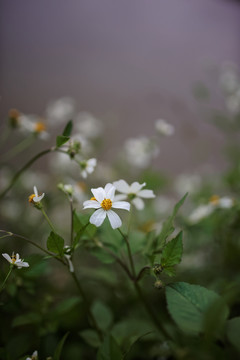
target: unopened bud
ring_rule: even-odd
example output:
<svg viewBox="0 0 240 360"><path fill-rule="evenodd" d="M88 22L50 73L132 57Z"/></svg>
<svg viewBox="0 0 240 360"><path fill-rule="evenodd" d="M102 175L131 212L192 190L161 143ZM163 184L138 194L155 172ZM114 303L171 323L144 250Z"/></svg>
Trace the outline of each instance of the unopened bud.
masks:
<svg viewBox="0 0 240 360"><path fill-rule="evenodd" d="M160 280L156 280L155 284L154 282L154 287L157 289L162 289L164 287L164 283Z"/></svg>
<svg viewBox="0 0 240 360"><path fill-rule="evenodd" d="M162 268L161 264L155 264L153 267L154 274L156 275L160 275L163 270L163 266Z"/></svg>

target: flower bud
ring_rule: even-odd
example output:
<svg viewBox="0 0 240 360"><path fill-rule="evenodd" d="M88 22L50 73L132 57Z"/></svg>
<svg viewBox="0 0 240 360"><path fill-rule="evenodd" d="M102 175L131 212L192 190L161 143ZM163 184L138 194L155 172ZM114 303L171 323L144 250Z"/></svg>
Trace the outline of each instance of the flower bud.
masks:
<svg viewBox="0 0 240 360"><path fill-rule="evenodd" d="M156 275L160 275L163 270L163 266L162 268L161 264L155 264L153 267L154 274Z"/></svg>
<svg viewBox="0 0 240 360"><path fill-rule="evenodd" d="M159 279L155 281L154 286L156 289L162 289L164 287L164 283L160 280Z"/></svg>

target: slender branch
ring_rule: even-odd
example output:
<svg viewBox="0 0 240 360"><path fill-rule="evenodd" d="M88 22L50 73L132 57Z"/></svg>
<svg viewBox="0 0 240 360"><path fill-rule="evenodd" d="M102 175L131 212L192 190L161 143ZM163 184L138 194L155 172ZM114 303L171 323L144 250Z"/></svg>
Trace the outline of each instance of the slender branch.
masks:
<svg viewBox="0 0 240 360"><path fill-rule="evenodd" d="M64 261L61 259L57 257L52 253L42 247L36 243L29 239L21 235L20 235L10 232L4 230L0 230L0 232L6 233L9 234L5 236L13 236L21 239L24 240L32 245L36 247L47 254L48 255L55 258L56 259L61 262L65 265L66 265Z"/></svg>
<svg viewBox="0 0 240 360"><path fill-rule="evenodd" d="M34 162L43 156L55 150L55 148L51 148L46 150L45 150L41 152L36 155L30 160L15 174L10 183L2 193L0 193L0 199L3 198L14 185L15 183L24 171L28 169Z"/></svg>
<svg viewBox="0 0 240 360"><path fill-rule="evenodd" d="M80 294L84 301L89 318L91 321L93 326L96 330L98 334L98 336L101 342L103 340L103 336L102 332L98 326L94 316L89 306L89 302L86 297L86 295L75 273L74 272L70 272L72 276L72 277L76 284Z"/></svg>
<svg viewBox="0 0 240 360"><path fill-rule="evenodd" d="M27 148L32 144L36 137L32 135L24 139L15 146L13 148L3 155L2 160L4 162L8 161L9 160L16 155L20 153Z"/></svg>
<svg viewBox="0 0 240 360"><path fill-rule="evenodd" d="M69 197L70 207L70 212L71 220L70 241L71 247L73 244L73 233L74 217L73 201L72 197Z"/></svg>
<svg viewBox="0 0 240 360"><path fill-rule="evenodd" d="M151 269L151 267L149 266L144 266L139 272L136 278L136 282L138 282L141 278L142 274L147 270Z"/></svg>
<svg viewBox="0 0 240 360"><path fill-rule="evenodd" d="M13 265L11 263L10 268L7 274L5 279L4 280L0 289L0 292L4 289L6 282L10 275L13 269Z"/></svg>
<svg viewBox="0 0 240 360"><path fill-rule="evenodd" d="M134 277L135 279L136 277L136 273L134 264L131 250L130 245L128 240L128 236L124 235L120 228L118 228L118 230L124 239L126 243L128 252L129 259L131 267L132 273Z"/></svg>
<svg viewBox="0 0 240 360"><path fill-rule="evenodd" d="M123 269L127 274L130 279L134 281L135 279L124 262L111 250L106 247L106 246L102 244L101 247L113 257L115 258L118 263Z"/></svg>
<svg viewBox="0 0 240 360"><path fill-rule="evenodd" d="M56 232L54 227L48 216L43 208L44 207L40 207L40 209L45 218L53 232Z"/></svg>

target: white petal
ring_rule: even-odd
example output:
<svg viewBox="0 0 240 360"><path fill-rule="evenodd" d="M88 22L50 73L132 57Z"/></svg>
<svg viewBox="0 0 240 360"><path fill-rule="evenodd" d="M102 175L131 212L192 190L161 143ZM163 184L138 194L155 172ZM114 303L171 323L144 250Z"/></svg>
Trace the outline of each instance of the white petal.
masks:
<svg viewBox="0 0 240 360"><path fill-rule="evenodd" d="M89 174L90 174L94 171L94 167L92 166L87 166L87 168L86 169Z"/></svg>
<svg viewBox="0 0 240 360"><path fill-rule="evenodd" d="M146 183L141 184L137 182L133 182L130 186L130 193L136 193L142 189L146 184Z"/></svg>
<svg viewBox="0 0 240 360"><path fill-rule="evenodd" d="M45 193L43 193L43 194L39 196L35 196L33 199L34 202L40 202L43 198L45 195Z"/></svg>
<svg viewBox="0 0 240 360"><path fill-rule="evenodd" d="M15 265L17 265L19 267L29 267L29 264L28 263L21 260L18 262L16 260Z"/></svg>
<svg viewBox="0 0 240 360"><path fill-rule="evenodd" d="M111 184L107 184L105 187L106 194L106 198L109 199L111 199L113 201L115 194L116 189L115 186L114 186Z"/></svg>
<svg viewBox="0 0 240 360"><path fill-rule="evenodd" d="M101 203L104 199L105 197L106 199L106 194L103 188L102 187L98 187L98 188L91 189L92 192L97 201L101 204Z"/></svg>
<svg viewBox="0 0 240 360"><path fill-rule="evenodd" d="M138 192L138 196L145 198L154 198L156 197L152 190L142 190Z"/></svg>
<svg viewBox="0 0 240 360"><path fill-rule="evenodd" d="M86 202L85 200L83 204L84 208L82 209L93 208L97 209L101 207L100 203L98 201L94 200L87 200Z"/></svg>
<svg viewBox="0 0 240 360"><path fill-rule="evenodd" d="M38 196L38 191L36 186L34 186L33 189L34 189L34 193L36 196L37 198Z"/></svg>
<svg viewBox="0 0 240 360"><path fill-rule="evenodd" d="M93 224L98 227L101 226L106 217L106 210L105 212L102 208L97 210L91 215L90 220L89 220L91 224Z"/></svg>
<svg viewBox="0 0 240 360"><path fill-rule="evenodd" d="M138 210L142 210L144 207L144 201L140 198L136 197L136 198L132 200L132 202L134 205Z"/></svg>
<svg viewBox="0 0 240 360"><path fill-rule="evenodd" d="M121 219L120 218L114 211L110 210L108 212L107 210L107 215L109 219L111 225L113 229L115 229L121 227L122 223Z"/></svg>
<svg viewBox="0 0 240 360"><path fill-rule="evenodd" d="M117 201L126 200L128 198L127 194L117 194L116 196L115 194L114 201L114 202Z"/></svg>
<svg viewBox="0 0 240 360"><path fill-rule="evenodd" d="M18 253L16 255L16 261L20 260L20 257Z"/></svg>
<svg viewBox="0 0 240 360"><path fill-rule="evenodd" d="M87 171L85 170L83 170L82 169L81 174L83 178L87 178Z"/></svg>
<svg viewBox="0 0 240 360"><path fill-rule="evenodd" d="M12 263L12 259L11 258L7 253L3 253L2 255L8 262Z"/></svg>
<svg viewBox="0 0 240 360"><path fill-rule="evenodd" d="M130 187L125 180L121 179L121 180L113 182L113 185L116 187L117 191L121 192L126 194L130 192Z"/></svg>
<svg viewBox="0 0 240 360"><path fill-rule="evenodd" d="M130 208L130 203L125 201L115 201L117 202L113 202L112 207L112 208L123 209L128 210L129 212Z"/></svg>
<svg viewBox="0 0 240 360"><path fill-rule="evenodd" d="M94 168L96 166L97 162L98 161L94 158L90 158L92 159L87 160L87 164L92 167Z"/></svg>

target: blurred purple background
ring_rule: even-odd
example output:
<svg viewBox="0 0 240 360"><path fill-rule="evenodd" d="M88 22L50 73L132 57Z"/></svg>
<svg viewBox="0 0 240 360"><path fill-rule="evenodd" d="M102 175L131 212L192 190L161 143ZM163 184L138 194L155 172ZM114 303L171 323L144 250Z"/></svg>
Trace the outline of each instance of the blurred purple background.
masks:
<svg viewBox="0 0 240 360"><path fill-rule="evenodd" d="M227 60L240 64L240 3L236 1L212 0L123 0L119 1L107 0L40 0L2 0L0 5L1 27L1 63L0 68L1 122L5 119L9 108L15 107L26 113L44 114L47 103L52 99L67 95L76 99L79 110L88 110L106 122L106 139L107 149L118 149L127 137L145 134L150 136L154 131L154 121L158 118L164 118L176 126L176 135L163 141L158 166L172 173L183 171L198 170L211 165L218 169L223 165L222 157L219 153L222 146L223 138L203 117L198 105L191 93L193 83L197 80L206 79L205 66L207 62L218 65Z"/></svg>

